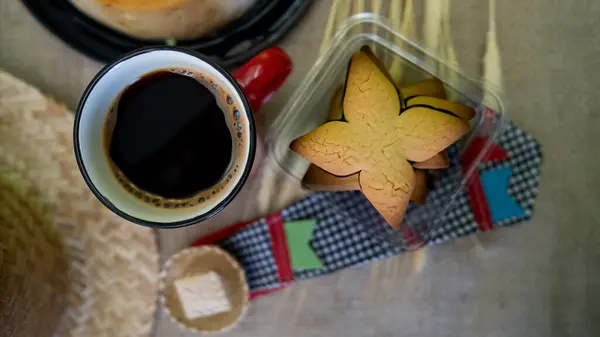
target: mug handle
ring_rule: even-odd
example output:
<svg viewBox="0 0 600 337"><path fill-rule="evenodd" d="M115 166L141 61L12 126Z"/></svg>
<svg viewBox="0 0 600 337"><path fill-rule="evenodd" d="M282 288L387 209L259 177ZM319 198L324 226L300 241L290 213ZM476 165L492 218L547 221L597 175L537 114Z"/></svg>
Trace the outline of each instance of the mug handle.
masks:
<svg viewBox="0 0 600 337"><path fill-rule="evenodd" d="M233 76L242 88L242 90L253 112L256 113L270 98L281 86L292 71L293 65L289 56L280 47L272 47L260 53L249 61L233 74Z"/></svg>

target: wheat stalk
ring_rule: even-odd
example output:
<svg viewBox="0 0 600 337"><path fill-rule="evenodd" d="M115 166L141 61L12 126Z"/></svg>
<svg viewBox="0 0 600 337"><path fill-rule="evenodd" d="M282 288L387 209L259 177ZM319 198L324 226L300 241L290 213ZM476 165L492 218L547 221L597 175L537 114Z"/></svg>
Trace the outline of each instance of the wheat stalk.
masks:
<svg viewBox="0 0 600 337"><path fill-rule="evenodd" d="M344 0L333 0L333 1L329 17L328 16L328 21L326 25L319 54L322 55L326 51L330 44L336 24L336 20L337 16L335 14L337 11L340 4Z"/></svg>
<svg viewBox="0 0 600 337"><path fill-rule="evenodd" d="M382 10L383 4L383 0L371 0L371 9L372 13L375 13L379 15L383 15ZM377 34L378 33L377 28L379 26L373 25L373 33ZM373 51L376 55L377 53L377 46L373 46Z"/></svg>
<svg viewBox="0 0 600 337"><path fill-rule="evenodd" d="M444 3L442 22L442 35L443 39L441 42L445 48L440 48L443 54L442 58L446 61L446 65L440 65L440 72L445 80L452 87L457 87L458 76L454 69L457 69L458 62L452 39L451 16L451 0L446 0ZM447 93L447 95L449 100L454 101L457 99L455 92L451 91Z"/></svg>
<svg viewBox="0 0 600 337"><path fill-rule="evenodd" d="M410 40L414 40L416 35L415 19L414 14L414 4L413 0L405 0L405 5L404 9L402 26L401 31L405 38Z"/></svg>
<svg viewBox="0 0 600 337"><path fill-rule="evenodd" d="M489 5L489 26L486 38L486 50L483 63L484 65L483 73L484 83L484 91L483 104L496 111L498 111L500 107L496 105L495 99L491 96L490 91L501 94L503 87L501 60L497 39L496 26L496 0L490 0Z"/></svg>
<svg viewBox="0 0 600 337"><path fill-rule="evenodd" d="M382 15L382 6L383 0L372 0L372 12L377 14ZM394 2L393 0L392 2Z"/></svg>
<svg viewBox="0 0 600 337"><path fill-rule="evenodd" d="M438 52L440 38L441 26L441 8L442 8L440 0L425 0L424 35L424 42L426 50L434 53ZM436 64L431 64L432 60L430 60L430 66L434 67Z"/></svg>
<svg viewBox="0 0 600 337"><path fill-rule="evenodd" d="M365 4L365 0L354 0L354 4L352 12L352 14L355 14L365 12L366 7Z"/></svg>
<svg viewBox="0 0 600 337"><path fill-rule="evenodd" d="M402 9L403 0L392 0L391 2L390 15L391 23L396 31L402 31L402 20L403 16ZM390 75L398 84L401 79L402 75L402 66L401 62L398 58L394 58L391 62L391 65L389 71ZM399 37L395 37L395 45L401 46L403 42Z"/></svg>

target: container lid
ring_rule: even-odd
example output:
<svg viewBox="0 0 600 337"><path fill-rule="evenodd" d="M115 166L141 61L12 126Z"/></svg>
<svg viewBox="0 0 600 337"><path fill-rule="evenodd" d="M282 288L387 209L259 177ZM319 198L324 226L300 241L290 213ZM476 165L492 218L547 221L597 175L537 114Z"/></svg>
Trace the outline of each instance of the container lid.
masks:
<svg viewBox="0 0 600 337"><path fill-rule="evenodd" d="M369 47L389 72L393 82L399 89L435 77L443 82L447 96L454 102L465 104L476 110L476 116L471 121L471 132L449 148L450 168L440 171L443 179L436 173L430 188L447 197L437 199L435 204L425 201L424 205L413 205L408 209L403 223L419 236L425 238L443 224L435 220L454 209L453 201L462 193L484 155L504 127L505 111L502 101L490 87L468 77L452 63L426 49L401 33L383 17L369 13L361 13L347 19L337 32L331 42L272 125L266 138L271 155L283 171L298 180L302 180L311 163L288 149L292 141L322 125L329 118L329 107L336 93L345 83L351 56L365 46ZM482 140L482 145L466 166L461 163L462 154L474 140ZM401 231L381 234L390 237L391 241L404 245L407 241ZM486 105L490 102L495 108L491 109Z"/></svg>

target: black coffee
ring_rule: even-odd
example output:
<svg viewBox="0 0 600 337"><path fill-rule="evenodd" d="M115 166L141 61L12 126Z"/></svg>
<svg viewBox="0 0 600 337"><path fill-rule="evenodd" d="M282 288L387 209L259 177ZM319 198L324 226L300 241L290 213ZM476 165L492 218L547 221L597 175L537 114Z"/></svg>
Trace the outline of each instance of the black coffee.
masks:
<svg viewBox="0 0 600 337"><path fill-rule="evenodd" d="M218 183L228 168L232 159L232 134L227 126L224 114L212 92L194 78L166 70L162 70L146 75L125 90L111 113L116 114L116 121L109 144L109 155L113 162L122 172L128 180L140 189L162 197L176 199L187 198Z"/></svg>

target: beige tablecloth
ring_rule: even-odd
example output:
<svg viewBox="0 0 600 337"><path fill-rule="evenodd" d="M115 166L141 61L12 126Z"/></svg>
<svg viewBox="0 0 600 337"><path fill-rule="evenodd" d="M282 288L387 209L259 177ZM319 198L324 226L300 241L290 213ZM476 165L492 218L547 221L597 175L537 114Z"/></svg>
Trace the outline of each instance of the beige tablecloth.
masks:
<svg viewBox="0 0 600 337"><path fill-rule="evenodd" d="M231 336L382 336L600 336L600 192L600 160L594 150L600 143L600 110L593 101L600 95L600 2L593 0L566 1L532 0L498 0L498 23L499 41L503 56L504 75L509 117L541 142L545 156L536 213L532 221L516 227L461 240L317 279L304 282L279 294L268 296L253 303L247 319ZM85 86L101 65L72 50L43 29L16 0L0 0L0 66L74 108ZM184 229L159 232L164 257L187 245L195 236L243 219L250 219L262 213L274 211L284 206L287 198L299 194L297 183L276 177L268 183L260 179L246 188L236 202L209 223ZM316 59L331 0L319 0L301 24L281 43L295 61L295 71L280 93L262 111L268 121L273 119ZM453 1L452 16L453 36L460 66L470 75L479 77L487 24L487 1L477 0ZM167 320L161 319L157 326L156 336L187 336Z"/></svg>

